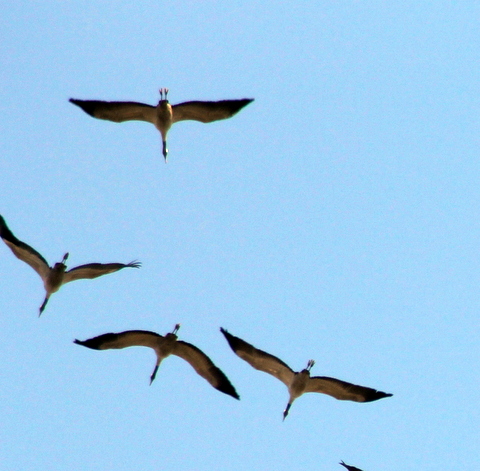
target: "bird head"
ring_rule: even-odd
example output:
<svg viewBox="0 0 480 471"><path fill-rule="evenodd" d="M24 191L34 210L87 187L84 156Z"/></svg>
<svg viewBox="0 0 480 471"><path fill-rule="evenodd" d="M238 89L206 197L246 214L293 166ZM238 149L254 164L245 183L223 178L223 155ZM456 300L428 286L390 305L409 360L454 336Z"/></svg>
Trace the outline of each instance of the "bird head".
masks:
<svg viewBox="0 0 480 471"><path fill-rule="evenodd" d="M61 262L59 262L55 263L54 269L58 270L62 269L65 270L66 268L66 267L65 263L68 258L69 254L70 253L66 253L63 258Z"/></svg>
<svg viewBox="0 0 480 471"><path fill-rule="evenodd" d="M169 89L167 88L161 88L159 89L160 97L160 103L163 102L164 102L168 103L168 99L167 96Z"/></svg>
<svg viewBox="0 0 480 471"><path fill-rule="evenodd" d="M315 362L314 360L310 359L308 362L306 367L304 371L310 372L310 369L314 366Z"/></svg>
<svg viewBox="0 0 480 471"><path fill-rule="evenodd" d="M177 335L176 335L180 327L180 324L176 324L172 332L166 334L166 338L172 338L177 339Z"/></svg>

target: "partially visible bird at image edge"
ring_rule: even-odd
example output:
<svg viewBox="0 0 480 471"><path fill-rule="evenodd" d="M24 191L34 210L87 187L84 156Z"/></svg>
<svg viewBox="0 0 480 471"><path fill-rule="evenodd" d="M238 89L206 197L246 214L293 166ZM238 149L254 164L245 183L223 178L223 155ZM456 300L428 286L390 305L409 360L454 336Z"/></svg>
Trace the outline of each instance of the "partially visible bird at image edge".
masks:
<svg viewBox="0 0 480 471"><path fill-rule="evenodd" d="M345 467L348 471L362 471L362 470L358 468L347 464L343 462L343 460L338 464L340 464Z"/></svg>
<svg viewBox="0 0 480 471"><path fill-rule="evenodd" d="M112 273L127 267L136 268L140 268L142 263L135 261L126 264L120 263L91 263L78 266L66 271L66 261L70 253L65 253L61 262L58 262L51 268L43 256L32 247L16 238L7 225L3 217L0 215L0 236L16 257L26 263L34 269L43 280L46 296L39 310L39 317L44 310L51 295L59 290L62 285L80 279L92 279L104 275Z"/></svg>

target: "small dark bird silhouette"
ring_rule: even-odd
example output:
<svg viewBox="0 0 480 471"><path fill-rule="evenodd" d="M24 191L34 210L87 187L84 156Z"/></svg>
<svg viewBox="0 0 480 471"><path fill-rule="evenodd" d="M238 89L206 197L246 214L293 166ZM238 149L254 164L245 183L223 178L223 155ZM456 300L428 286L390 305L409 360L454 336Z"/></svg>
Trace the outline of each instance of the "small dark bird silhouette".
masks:
<svg viewBox="0 0 480 471"><path fill-rule="evenodd" d="M304 392L315 392L327 394L339 400L346 400L358 402L369 402L392 396L392 394L386 393L370 388L353 384L333 378L327 377L310 377L310 369L314 364L314 360L309 360L306 368L299 372L295 372L286 364L278 358L266 352L256 348L243 340L228 333L224 328L220 329L234 352L254 368L272 375L284 383L288 387L290 398L283 414L284 421L294 400L301 396Z"/></svg>
<svg viewBox="0 0 480 471"><path fill-rule="evenodd" d="M342 461L338 464L340 464L345 467L348 471L362 471L362 470L356 467L345 464L342 459Z"/></svg>
<svg viewBox="0 0 480 471"><path fill-rule="evenodd" d="M92 279L107 274L112 273L127 267L139 268L142 263L133 261L127 264L117 263L111 263L105 264L97 263L93 263L77 266L66 272L66 267L65 263L69 255L66 252L62 260L51 267L41 254L30 246L16 238L7 225L3 217L0 215L0 236L16 257L28 264L39 274L43 281L46 294L44 301L39 310L39 316L41 315L46 306L51 294L57 292L63 284L80 279Z"/></svg>
<svg viewBox="0 0 480 471"><path fill-rule="evenodd" d="M205 379L216 389L239 400L237 392L224 373L217 367L213 363L209 357L199 349L193 345L179 340L176 334L181 324L177 324L172 332L168 334L164 337L154 332L149 331L137 330L128 331L117 333L108 333L84 341L74 340L74 343L96 350L119 349L135 346L143 346L152 348L155 352L157 357L157 361L150 379L150 384L152 384L162 360L172 354L181 357L191 365L199 375Z"/></svg>
<svg viewBox="0 0 480 471"><path fill-rule="evenodd" d="M83 109L86 113L96 118L112 121L117 123L126 121L135 120L145 121L154 124L162 136L163 154L166 162L168 153L167 144L167 133L174 123L185 120L193 120L207 123L232 117L244 107L253 101L253 99L244 99L213 101L192 101L180 103L172 106L167 99L168 89L163 87L160 91L160 100L156 106L135 102L110 102L106 101L70 99L69 101Z"/></svg>

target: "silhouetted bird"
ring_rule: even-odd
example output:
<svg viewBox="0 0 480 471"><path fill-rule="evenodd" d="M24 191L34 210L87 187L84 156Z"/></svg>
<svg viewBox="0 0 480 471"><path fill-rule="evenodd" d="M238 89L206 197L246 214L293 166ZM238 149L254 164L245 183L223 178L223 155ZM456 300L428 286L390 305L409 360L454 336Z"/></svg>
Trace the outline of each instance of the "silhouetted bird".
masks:
<svg viewBox="0 0 480 471"><path fill-rule="evenodd" d="M356 467L345 464L342 459L342 461L338 464L340 464L345 467L348 471L362 471L362 470Z"/></svg>

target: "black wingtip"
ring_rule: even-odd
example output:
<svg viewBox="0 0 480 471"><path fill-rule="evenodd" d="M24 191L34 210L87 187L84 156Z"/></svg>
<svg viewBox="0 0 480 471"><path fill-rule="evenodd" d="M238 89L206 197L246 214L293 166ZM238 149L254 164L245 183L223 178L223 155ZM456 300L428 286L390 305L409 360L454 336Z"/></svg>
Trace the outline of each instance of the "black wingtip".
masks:
<svg viewBox="0 0 480 471"><path fill-rule="evenodd" d="M231 334L226 330L222 328L220 328L220 330L225 337L231 348L235 353L240 349L243 348L253 348L252 346L243 340Z"/></svg>
<svg viewBox="0 0 480 471"><path fill-rule="evenodd" d="M95 106L94 102L90 101L85 101L71 98L70 97L69 102L79 107L85 112L91 116L94 117L96 116L94 114Z"/></svg>
<svg viewBox="0 0 480 471"><path fill-rule="evenodd" d="M388 397L392 397L394 395L393 394L380 391L374 391L367 396L364 402L371 402Z"/></svg>
<svg viewBox="0 0 480 471"><path fill-rule="evenodd" d="M83 341L76 339L73 342L77 344L91 349L102 350L105 342L111 341L117 339L118 335L113 333L108 333L110 334L105 334Z"/></svg>
<svg viewBox="0 0 480 471"><path fill-rule="evenodd" d="M232 113L235 114L248 105L255 100L252 98L253 99L248 98L249 99L241 99L236 101L234 107L233 105Z"/></svg>
<svg viewBox="0 0 480 471"><path fill-rule="evenodd" d="M1 238L18 245L19 243L18 239L15 237L7 225L5 219L0 214L0 236Z"/></svg>
<svg viewBox="0 0 480 471"><path fill-rule="evenodd" d="M228 342L233 349L234 347L235 341L237 338L229 333L229 332L222 327L220 329L221 332L225 337Z"/></svg>
<svg viewBox="0 0 480 471"><path fill-rule="evenodd" d="M236 390L233 385L229 382L219 385L217 389L222 392L240 401L240 397L236 391Z"/></svg>
<svg viewBox="0 0 480 471"><path fill-rule="evenodd" d="M347 464L342 460L339 464L345 467L347 470L352 471L363 471L353 466Z"/></svg>

